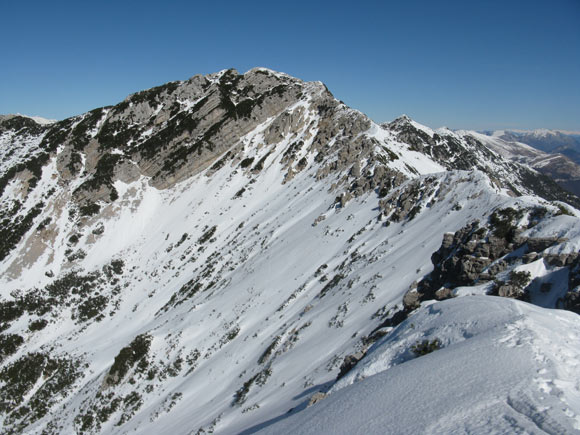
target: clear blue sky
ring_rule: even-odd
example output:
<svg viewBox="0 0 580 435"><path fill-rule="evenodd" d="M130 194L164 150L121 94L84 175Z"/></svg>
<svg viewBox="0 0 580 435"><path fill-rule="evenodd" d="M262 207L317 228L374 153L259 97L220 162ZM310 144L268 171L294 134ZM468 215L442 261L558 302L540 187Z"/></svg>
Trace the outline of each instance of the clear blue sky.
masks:
<svg viewBox="0 0 580 435"><path fill-rule="evenodd" d="M21 2L6 0L1 6L0 113L22 113L60 119L120 101L130 93L164 83L233 67L242 73L255 66L265 66L303 79L323 81L337 98L382 123L405 113L428 126L479 129L514 128L546 128L580 130L580 0L388 1L192 1L31 1Z"/></svg>

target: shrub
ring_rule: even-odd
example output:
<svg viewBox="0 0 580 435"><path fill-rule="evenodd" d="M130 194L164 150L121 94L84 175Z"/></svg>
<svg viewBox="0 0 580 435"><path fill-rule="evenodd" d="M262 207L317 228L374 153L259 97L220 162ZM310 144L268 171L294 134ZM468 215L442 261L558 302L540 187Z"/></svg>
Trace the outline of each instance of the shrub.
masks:
<svg viewBox="0 0 580 435"><path fill-rule="evenodd" d="M510 280L509 280L511 284L520 288L523 289L529 284L531 280L531 276L530 272L525 271L519 272L512 271L510 274Z"/></svg>
<svg viewBox="0 0 580 435"><path fill-rule="evenodd" d="M513 222L519 220L523 215L523 210L517 210L509 207L504 209L494 211L488 220L494 229L493 232L496 237L505 239L509 241L512 241L515 234L516 224Z"/></svg>
<svg viewBox="0 0 580 435"><path fill-rule="evenodd" d="M430 341L428 340L419 341L410 347L412 351L416 356L422 356L432 352L441 348L440 340L436 338Z"/></svg>
<svg viewBox="0 0 580 435"><path fill-rule="evenodd" d="M129 345L123 348L115 358L114 362L109 371L106 380L106 385L117 385L133 366L139 362L144 361L149 351L150 345L152 338L149 334L141 334L136 337ZM148 364L138 364L144 368Z"/></svg>
<svg viewBox="0 0 580 435"><path fill-rule="evenodd" d="M28 329L33 332L38 331L43 329L47 326L48 322L47 320L43 319L38 319L33 321L29 323Z"/></svg>
<svg viewBox="0 0 580 435"><path fill-rule="evenodd" d="M22 337L16 334L8 334L6 335L0 335L0 361L2 361L5 357L14 354L17 350L23 343L24 341Z"/></svg>

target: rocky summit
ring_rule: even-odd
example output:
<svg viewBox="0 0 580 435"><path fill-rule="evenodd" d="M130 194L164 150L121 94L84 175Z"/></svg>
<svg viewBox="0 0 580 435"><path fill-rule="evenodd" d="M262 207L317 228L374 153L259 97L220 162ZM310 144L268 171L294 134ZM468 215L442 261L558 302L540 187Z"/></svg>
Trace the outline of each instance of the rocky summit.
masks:
<svg viewBox="0 0 580 435"><path fill-rule="evenodd" d="M336 99L322 82L306 82L262 67L241 74L231 69L134 93L118 104L50 124L15 114L0 116L0 433L147 433L156 434L288 432L325 430L320 421L360 412L352 398L374 397L365 386L400 392L396 379L408 381L408 395L398 399L401 414L412 408L423 425L438 418L413 405L422 392L413 386L418 375L429 386L429 371L458 360L464 341L477 336L494 350L508 366L523 354L514 335L519 329L529 342L530 365L521 364L516 385L483 395L470 411L470 426L463 426L462 401L456 390L438 384L431 389L456 412L443 422L445 431L483 431L490 420L498 431L556 430L560 434L580 430L577 352L568 342L579 338L580 284L580 199L514 156L518 151L512 142L509 157L481 134L428 128L405 116L381 125ZM477 359L464 361L470 371L456 373L486 383L502 370L482 370ZM541 325L570 325L553 327L550 341ZM339 424L333 431L353 431L357 428ZM540 356L551 363L536 368Z"/></svg>

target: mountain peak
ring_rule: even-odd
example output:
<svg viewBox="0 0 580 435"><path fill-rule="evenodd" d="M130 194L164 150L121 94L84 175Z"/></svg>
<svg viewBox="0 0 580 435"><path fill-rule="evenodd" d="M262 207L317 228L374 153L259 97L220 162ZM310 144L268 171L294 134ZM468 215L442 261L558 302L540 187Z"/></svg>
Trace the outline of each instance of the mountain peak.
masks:
<svg viewBox="0 0 580 435"><path fill-rule="evenodd" d="M378 368L372 361L376 341L385 362L408 363L410 379L416 379L416 358L435 350L455 361L462 350L453 344L502 321L475 322L466 305L483 317L509 305L506 318L520 322L518 305L508 304L506 297L525 299L541 306L580 310L577 288L580 258L577 210L560 201L569 198L529 166L504 159L475 137L443 130L434 131L405 117L380 126L334 98L321 82L307 82L259 67L242 74L232 69L166 84L133 94L114 106L101 108L42 127L26 117L0 123L0 422L4 432L89 433L227 433L254 432L324 396L339 377L349 382L363 378L347 374L359 362L365 376ZM554 403L577 395L558 368L546 374L561 387L553 393ZM534 396L520 408L532 415L520 419L529 425L544 402ZM566 430L563 412L551 402L544 414ZM522 385L536 385L537 366L520 371ZM437 317L442 299L461 298L442 319ZM488 299L478 309L465 294L506 296ZM485 381L496 380L496 369L486 372ZM419 360L428 374L430 356ZM497 334L513 335L513 331L496 327ZM502 342L503 336L492 336L493 345ZM457 426L466 429L459 412ZM462 329L449 328L461 319Z"/></svg>
<svg viewBox="0 0 580 435"><path fill-rule="evenodd" d="M404 123L409 123L413 121L408 115L404 114L402 114L394 120L391 122Z"/></svg>

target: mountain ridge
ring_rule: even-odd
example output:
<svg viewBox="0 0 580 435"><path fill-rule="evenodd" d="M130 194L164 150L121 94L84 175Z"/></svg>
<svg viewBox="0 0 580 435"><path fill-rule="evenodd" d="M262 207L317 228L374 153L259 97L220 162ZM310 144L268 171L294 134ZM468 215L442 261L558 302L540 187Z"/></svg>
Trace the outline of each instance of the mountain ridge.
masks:
<svg viewBox="0 0 580 435"><path fill-rule="evenodd" d="M508 161L479 141L447 130L430 131L406 117L381 126L335 99L321 82L305 82L261 68L242 74L228 70L134 93L118 105L99 109L43 127L23 117L0 121L0 185L2 246L0 251L1 427L5 432L152 433L238 433L305 405L313 393L328 390L352 354L363 358L370 345L422 305L475 292L500 294L577 312L579 227L575 199L525 165ZM523 285L516 278L523 273L531 279ZM460 270L460 283L448 278Z"/></svg>

